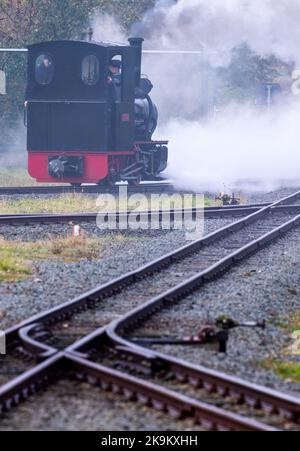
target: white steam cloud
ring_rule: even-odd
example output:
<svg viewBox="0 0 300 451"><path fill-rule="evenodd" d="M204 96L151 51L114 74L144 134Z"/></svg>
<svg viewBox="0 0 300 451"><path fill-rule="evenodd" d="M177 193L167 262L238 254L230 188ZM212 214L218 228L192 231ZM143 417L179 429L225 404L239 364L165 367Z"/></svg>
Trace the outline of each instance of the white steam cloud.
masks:
<svg viewBox="0 0 300 451"><path fill-rule="evenodd" d="M300 116L300 104L292 106L286 111L257 114L254 110L243 108L242 112L235 107L230 108L221 116L214 121L207 124L195 121L187 121L171 120L163 131L168 136L174 137L170 145L170 164L167 172L175 181L178 186L198 190L222 191L241 186L247 186L250 190L273 189L282 183L296 184L300 182L299 120ZM258 182L253 185L253 178Z"/></svg>
<svg viewBox="0 0 300 451"><path fill-rule="evenodd" d="M300 134L299 130L300 116L300 96L269 113L260 111L252 105L232 105L217 114L211 114L211 121L204 121L201 113L203 108L214 110L211 103L212 94L219 82L210 68L215 65L227 65L230 60L230 53L233 48L245 42L257 53L262 56L273 54L284 61L294 62L300 70L300 0L187 0L159 0L154 8L146 13L142 21L134 25L131 34L145 37L145 48L152 49L185 50L202 50L204 55L145 55L143 61L143 72L149 76L155 86L152 95L160 111L160 127L156 137L170 139L170 161L168 174L179 186L200 190L222 190L223 185L234 186L240 179L261 179L267 188L274 188L279 180L300 181L299 171L300 165ZM117 22L108 16L101 16L94 20L95 33L102 40L123 41L127 39Z"/></svg>
<svg viewBox="0 0 300 451"><path fill-rule="evenodd" d="M228 65L232 48L246 41L254 51L263 56L271 53L286 61L293 61L300 70L300 0L159 0L154 8L146 13L142 21L133 26L131 34L145 36L145 49L202 50L204 55L148 55L144 57L143 70L150 78L155 86L152 95L158 106L160 117L160 128L156 136L170 140L170 162L168 173L179 185L196 189L221 190L223 185L231 185L243 178L260 178L270 186L280 179L299 180L298 171L300 164L300 96L280 109L274 109L271 114L261 113L254 107L242 105L231 106L216 115L212 114L210 121L203 121L203 109L211 109L213 114L212 94L219 82L211 69L211 65ZM99 14L91 23L94 30L94 39L99 41L126 42L127 37L117 20L109 15ZM24 142L24 132L20 127L21 132L15 132L9 147L20 149ZM9 165L16 161L14 151L9 155L0 154L0 165Z"/></svg>
<svg viewBox="0 0 300 451"><path fill-rule="evenodd" d="M168 174L178 185L195 189L220 190L224 185L232 187L240 179L261 179L265 188L274 188L280 180L299 182L300 153L299 149L300 97L279 109L273 109L272 114L263 113L252 105L237 105L223 110L206 123L199 115L199 104L209 107L210 92L216 88L218 81L209 73L203 75L209 64L226 66L230 60L230 53L233 48L245 42L260 56L275 54L278 58L300 64L300 0L294 0L204 0L162 0L157 2L155 8L146 14L143 21L134 27L134 33L146 37L146 48L181 50L203 50L203 56L158 57L146 57L145 62L149 76L154 79L155 89L153 93L166 124L161 127L159 136L170 138L170 162Z"/></svg>
<svg viewBox="0 0 300 451"><path fill-rule="evenodd" d="M0 139L0 166L1 170L3 169L16 168L26 168L27 162L26 139L26 130L23 123L23 120L20 119L16 125L8 131L4 139ZM1 185L1 179L0 182Z"/></svg>
<svg viewBox="0 0 300 451"><path fill-rule="evenodd" d="M147 39L147 46L152 47L174 49L204 50L210 52L229 55L231 49L245 40L256 52L262 55L273 53L284 59L291 59L300 63L299 43L300 39L300 4L299 0L167 0L159 0L153 9L146 14L142 23L138 24L134 27L135 32L144 34Z"/></svg>
<svg viewBox="0 0 300 451"><path fill-rule="evenodd" d="M100 42L102 41L107 42L122 43L126 42L127 38L121 26L114 17L107 14L98 14L94 18L91 24L94 33L93 35L93 39Z"/></svg>

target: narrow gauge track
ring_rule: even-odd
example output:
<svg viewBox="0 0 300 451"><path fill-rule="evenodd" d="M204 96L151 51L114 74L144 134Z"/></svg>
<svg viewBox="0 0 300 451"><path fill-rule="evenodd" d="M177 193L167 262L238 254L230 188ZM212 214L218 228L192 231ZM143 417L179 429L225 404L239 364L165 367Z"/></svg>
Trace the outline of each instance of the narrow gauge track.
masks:
<svg viewBox="0 0 300 451"><path fill-rule="evenodd" d="M137 270L85 294L74 300L24 321L20 324L7 330L7 343L10 348L21 348L40 363L0 388L0 404L4 410L57 377L68 374L72 374L108 389L121 393L130 399L135 399L179 416L190 416L203 425L212 429L255 430L275 430L272 426L235 414L177 393L150 381L128 374L127 370L117 370L100 364L94 361L94 354L105 346L110 347L124 365L134 370L157 376L161 371L170 373L177 379L196 387L203 387L208 391L216 391L224 396L229 394L237 399L241 403L286 417L295 422L299 420L300 412L300 398L286 395L248 382L243 380L185 362L175 358L137 346L124 337L135 325L163 307L170 307L209 280L218 276L240 260L254 253L300 224L300 215L280 212L274 208L292 203L300 197L299 192L269 206L264 207L242 219L159 259ZM163 274L163 284L159 286L158 292L150 295L150 299L139 299L137 306L115 320L95 330L95 324L92 324L91 332L85 331L84 337L76 341L80 337L72 335L72 323L68 328L75 343L69 346L55 347L44 337L55 330L55 336L51 339L59 343L61 339L58 325L86 314L86 308L96 308L101 300L106 299L105 305L120 292L122 297L127 289L133 297L138 284L153 278ZM171 275L176 273L182 263L180 284L174 284L174 278L169 280ZM185 275L186 266L196 268L189 280Z"/></svg>
<svg viewBox="0 0 300 451"><path fill-rule="evenodd" d="M129 193L151 193L174 192L179 192L171 183L165 182L146 182L138 185L137 186L124 184L112 186L86 185L78 186L59 185L16 187L0 187L0 195L40 195L76 193L89 194L114 193L118 193L119 187L122 186L126 186Z"/></svg>
<svg viewBox="0 0 300 451"><path fill-rule="evenodd" d="M177 218L181 218L185 217L194 220L202 211L206 218L211 218L234 217L249 215L271 204L253 204L251 205L225 206L219 207L206 207L202 210L194 208L192 209L178 209L150 211L136 211L130 210L122 212L96 213L45 214L0 214L0 225L19 225L48 224L83 223L96 222L97 217L105 219L109 215L113 215L118 223L128 219L132 213L139 216L141 220L150 221L151 217L155 216L161 224L168 214L170 219L173 223ZM300 205L280 205L271 207L271 212L280 212L283 214L300 214Z"/></svg>

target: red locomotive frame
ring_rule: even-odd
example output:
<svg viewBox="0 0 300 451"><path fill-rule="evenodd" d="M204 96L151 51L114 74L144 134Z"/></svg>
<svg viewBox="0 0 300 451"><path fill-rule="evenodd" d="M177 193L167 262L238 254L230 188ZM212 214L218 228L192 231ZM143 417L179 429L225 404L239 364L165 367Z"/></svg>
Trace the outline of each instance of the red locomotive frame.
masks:
<svg viewBox="0 0 300 451"><path fill-rule="evenodd" d="M117 179L122 170L126 168L126 162L130 157L134 160L138 160L139 153L143 146L159 147L168 145L168 141L144 141L142 142L136 142L134 150L130 151L110 151L105 153L93 152L80 152L76 151L72 152L48 151L50 152L40 151L28 151L28 171L30 176L34 178L39 182L46 183L67 183L76 185L86 183L100 183L109 177L110 170L115 170ZM64 155L69 157L76 156L84 157L84 175L79 178L66 178L58 179L50 175L48 171L48 161L49 157L63 156Z"/></svg>

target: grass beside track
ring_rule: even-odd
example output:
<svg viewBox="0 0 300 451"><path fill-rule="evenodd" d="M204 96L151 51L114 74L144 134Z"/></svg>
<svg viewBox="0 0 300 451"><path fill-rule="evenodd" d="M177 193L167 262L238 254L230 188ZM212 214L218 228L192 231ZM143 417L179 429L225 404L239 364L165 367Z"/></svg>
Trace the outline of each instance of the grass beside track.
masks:
<svg viewBox="0 0 300 451"><path fill-rule="evenodd" d="M261 362L260 365L265 369L272 371L284 380L294 382L300 384L300 311L297 311L288 317L282 318L278 318L273 324L286 331L290 338L290 345L279 352L278 356L269 358ZM297 290L290 288L289 290L292 294L297 295Z"/></svg>
<svg viewBox="0 0 300 451"><path fill-rule="evenodd" d="M0 199L0 214L33 214L40 213L51 214L70 213L74 213L97 212L96 199L90 196L81 194L63 194L48 198L29 196L18 198L14 198L13 196Z"/></svg>
<svg viewBox="0 0 300 451"><path fill-rule="evenodd" d="M79 236L79 237L68 236L61 238L55 238L42 241L29 242L17 241L9 241L0 236L0 282L16 282L28 277L34 273L33 262L40 260L59 259L68 262L73 262L85 259L92 259L101 257L103 246L108 238L103 238ZM125 240L125 236L119 235L113 240Z"/></svg>
<svg viewBox="0 0 300 451"><path fill-rule="evenodd" d="M37 183L35 179L31 178L25 168L8 168L6 169L0 169L0 186L6 187L25 186L40 186L44 184Z"/></svg>
<svg viewBox="0 0 300 451"><path fill-rule="evenodd" d="M23 197L3 196L0 200L0 214L32 214L41 213L48 214L97 212L101 213L117 211L123 211L130 210L141 211L151 209L151 210L166 209L170 208L170 201L168 195L162 202L158 202L156 197L135 197L129 198L128 203L112 196L100 195L98 206L96 202L97 198L92 196L78 193L67 193L48 197L42 197L29 196ZM174 205L171 202L171 208L182 208L182 199L179 194L177 202L175 197ZM220 205L213 200L209 198L204 198L204 206ZM194 202L188 202L185 208L190 208L194 206Z"/></svg>
<svg viewBox="0 0 300 451"><path fill-rule="evenodd" d="M294 382L300 384L300 363L291 361L286 361L275 359L270 358L261 363L264 369L270 370L276 374L282 379L288 382Z"/></svg>

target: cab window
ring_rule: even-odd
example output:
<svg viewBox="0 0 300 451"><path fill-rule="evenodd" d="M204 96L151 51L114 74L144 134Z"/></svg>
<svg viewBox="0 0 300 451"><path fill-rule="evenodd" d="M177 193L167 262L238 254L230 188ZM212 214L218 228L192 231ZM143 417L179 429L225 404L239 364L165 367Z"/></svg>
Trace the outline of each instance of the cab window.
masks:
<svg viewBox="0 0 300 451"><path fill-rule="evenodd" d="M47 54L40 54L36 60L35 67L35 74L36 82L41 85L47 85L51 83L53 79L54 75L54 64L53 60L51 56Z"/></svg>
<svg viewBox="0 0 300 451"><path fill-rule="evenodd" d="M99 62L98 58L94 55L87 55L82 61L82 79L83 83L89 86L92 86L98 83L99 79Z"/></svg>

